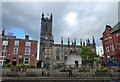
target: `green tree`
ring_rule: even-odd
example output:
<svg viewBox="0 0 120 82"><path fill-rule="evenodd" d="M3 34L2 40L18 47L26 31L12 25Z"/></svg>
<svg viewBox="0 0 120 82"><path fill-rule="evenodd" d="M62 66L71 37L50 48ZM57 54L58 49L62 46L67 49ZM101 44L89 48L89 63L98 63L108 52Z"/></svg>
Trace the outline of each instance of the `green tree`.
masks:
<svg viewBox="0 0 120 82"><path fill-rule="evenodd" d="M82 46L80 52L80 57L81 55L83 65L85 65L85 66L89 63L92 67L94 62L94 57L96 57L97 56L95 52L90 48L86 46Z"/></svg>

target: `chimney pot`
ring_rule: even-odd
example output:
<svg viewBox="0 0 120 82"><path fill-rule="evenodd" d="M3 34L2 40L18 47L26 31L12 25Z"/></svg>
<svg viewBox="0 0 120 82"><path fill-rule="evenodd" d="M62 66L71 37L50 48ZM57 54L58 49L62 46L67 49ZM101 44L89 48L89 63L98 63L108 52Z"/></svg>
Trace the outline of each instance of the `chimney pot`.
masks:
<svg viewBox="0 0 120 82"><path fill-rule="evenodd" d="M25 35L25 39L29 40L29 35Z"/></svg>

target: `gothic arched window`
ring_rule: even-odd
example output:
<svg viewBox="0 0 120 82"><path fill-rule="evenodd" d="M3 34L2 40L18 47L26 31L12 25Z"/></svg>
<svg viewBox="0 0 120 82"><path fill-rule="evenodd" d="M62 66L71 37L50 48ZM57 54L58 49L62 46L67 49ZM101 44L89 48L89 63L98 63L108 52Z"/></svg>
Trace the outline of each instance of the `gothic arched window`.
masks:
<svg viewBox="0 0 120 82"><path fill-rule="evenodd" d="M67 50L65 47L64 52L64 60L67 60L67 53L68 55Z"/></svg>
<svg viewBox="0 0 120 82"><path fill-rule="evenodd" d="M58 47L56 50L56 60L60 60L60 49Z"/></svg>

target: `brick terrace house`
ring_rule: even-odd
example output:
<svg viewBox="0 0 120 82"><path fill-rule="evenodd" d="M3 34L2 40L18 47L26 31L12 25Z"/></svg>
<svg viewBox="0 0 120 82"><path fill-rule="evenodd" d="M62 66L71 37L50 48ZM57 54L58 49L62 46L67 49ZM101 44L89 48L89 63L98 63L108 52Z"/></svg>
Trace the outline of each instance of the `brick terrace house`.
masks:
<svg viewBox="0 0 120 82"><path fill-rule="evenodd" d="M18 64L23 63L24 65L31 66L36 66L37 51L37 45L38 41L34 40L30 40L29 37L29 35L25 35L25 39L19 39L15 37L17 36L8 36L4 35L4 30L2 34L3 35L2 44L2 55L6 55L5 56L4 60L5 59L4 65L5 63L9 63L15 66Z"/></svg>
<svg viewBox="0 0 120 82"><path fill-rule="evenodd" d="M111 26L107 25L106 24L105 32L104 30L103 35L101 39L102 41L103 49L104 53L104 57L105 63L109 60L116 60L120 62L120 22L118 23L112 28Z"/></svg>

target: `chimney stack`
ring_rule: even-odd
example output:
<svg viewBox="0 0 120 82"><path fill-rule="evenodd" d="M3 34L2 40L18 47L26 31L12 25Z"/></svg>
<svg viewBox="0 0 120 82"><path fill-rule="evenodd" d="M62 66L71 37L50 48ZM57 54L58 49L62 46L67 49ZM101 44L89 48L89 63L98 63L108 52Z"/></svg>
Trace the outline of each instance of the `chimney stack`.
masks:
<svg viewBox="0 0 120 82"><path fill-rule="evenodd" d="M29 35L25 35L25 39L28 40L29 40Z"/></svg>
<svg viewBox="0 0 120 82"><path fill-rule="evenodd" d="M4 36L5 32L5 27L2 31L2 36Z"/></svg>

